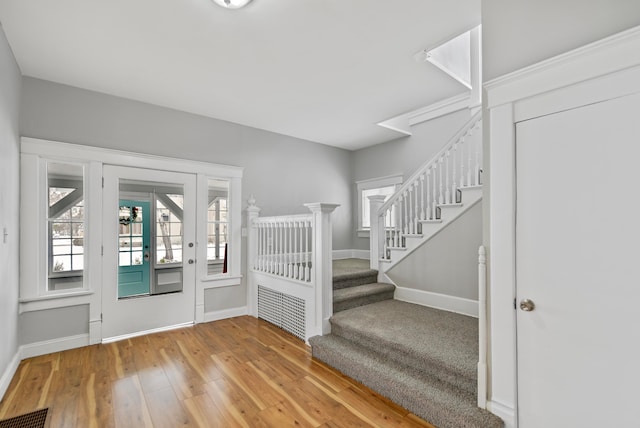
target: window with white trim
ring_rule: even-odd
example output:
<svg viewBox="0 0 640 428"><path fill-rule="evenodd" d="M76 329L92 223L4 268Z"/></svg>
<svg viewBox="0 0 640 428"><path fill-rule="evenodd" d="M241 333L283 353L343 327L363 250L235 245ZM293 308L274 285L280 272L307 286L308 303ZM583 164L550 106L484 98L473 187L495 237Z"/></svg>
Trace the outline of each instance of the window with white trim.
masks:
<svg viewBox="0 0 640 428"><path fill-rule="evenodd" d="M376 195L382 195L386 196L385 201L402 185L403 176L401 174L396 175L359 181L356 184L358 199L358 237L368 237L370 229L370 203L368 197Z"/></svg>
<svg viewBox="0 0 640 428"><path fill-rule="evenodd" d="M207 275L227 274L228 270L228 260L229 226L229 180L215 179L211 178L207 180L208 192L207 229Z"/></svg>

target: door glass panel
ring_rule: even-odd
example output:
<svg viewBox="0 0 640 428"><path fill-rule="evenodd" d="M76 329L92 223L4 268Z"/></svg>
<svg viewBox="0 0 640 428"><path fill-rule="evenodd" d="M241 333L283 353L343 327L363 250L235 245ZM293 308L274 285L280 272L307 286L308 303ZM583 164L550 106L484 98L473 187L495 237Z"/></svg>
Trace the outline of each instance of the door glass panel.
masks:
<svg viewBox="0 0 640 428"><path fill-rule="evenodd" d="M183 205L183 185L129 180L120 180L119 233L119 269L118 298L148 296L182 291Z"/></svg>

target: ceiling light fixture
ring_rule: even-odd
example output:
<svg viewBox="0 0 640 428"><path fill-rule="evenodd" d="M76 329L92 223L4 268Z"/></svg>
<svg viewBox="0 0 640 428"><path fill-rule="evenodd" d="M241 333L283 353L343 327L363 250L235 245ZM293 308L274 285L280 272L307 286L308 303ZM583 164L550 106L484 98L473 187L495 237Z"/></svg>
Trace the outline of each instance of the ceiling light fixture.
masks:
<svg viewBox="0 0 640 428"><path fill-rule="evenodd" d="M227 9L238 9L243 7L247 5L252 0L213 0L216 4Z"/></svg>

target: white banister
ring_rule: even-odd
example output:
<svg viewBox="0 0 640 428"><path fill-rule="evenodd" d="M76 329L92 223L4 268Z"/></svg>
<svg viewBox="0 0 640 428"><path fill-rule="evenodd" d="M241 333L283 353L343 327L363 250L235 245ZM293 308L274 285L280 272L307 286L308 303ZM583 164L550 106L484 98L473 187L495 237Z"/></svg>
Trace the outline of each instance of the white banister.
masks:
<svg viewBox="0 0 640 428"><path fill-rule="evenodd" d="M372 268L379 268L378 260L390 260L390 249L406 249L407 238L415 239L417 235L423 233L423 222L440 220L440 207L459 203L460 189L481 185L482 144L481 131L481 111L474 114L470 119L445 145L433 158L424 164L390 197L378 208L377 212L371 212L371 236L377 239L370 239ZM394 215L390 214L395 210Z"/></svg>
<svg viewBox="0 0 640 428"><path fill-rule="evenodd" d="M304 340L316 335L327 334L330 330L329 319L333 312L332 261L332 234L331 213L339 206L335 204L316 203L304 204L311 212L307 214L267 217L259 217L260 210L252 197L247 208L248 244L248 288L247 305L249 314L257 317L261 310L258 298L259 287L266 287L274 292L304 301Z"/></svg>
<svg viewBox="0 0 640 428"><path fill-rule="evenodd" d="M486 316L487 312L486 303L487 285L486 251L484 246L480 246L478 252L478 263L479 297L478 306L479 318L478 322L479 334L479 359L477 367L478 393L478 407L482 408L486 408L487 392L487 366L486 362L487 354L487 321Z"/></svg>

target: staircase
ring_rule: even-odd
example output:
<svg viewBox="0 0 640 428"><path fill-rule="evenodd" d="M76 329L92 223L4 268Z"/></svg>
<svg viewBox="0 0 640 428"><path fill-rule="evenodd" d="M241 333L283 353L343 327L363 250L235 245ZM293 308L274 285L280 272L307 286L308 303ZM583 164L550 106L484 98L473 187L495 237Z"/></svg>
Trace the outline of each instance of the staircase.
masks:
<svg viewBox="0 0 640 428"><path fill-rule="evenodd" d="M377 282L378 272L369 268L370 260L358 259L333 260L333 314L349 309L389 299L393 299L394 295L395 286L391 284Z"/></svg>
<svg viewBox="0 0 640 428"><path fill-rule="evenodd" d="M439 152L426 162L385 202L383 197L371 197L371 237L370 241L371 267L381 272L380 279L386 281L385 273L466 212L482 199L482 127L481 112L478 112L447 142Z"/></svg>
<svg viewBox="0 0 640 428"><path fill-rule="evenodd" d="M474 318L390 299L352 308L335 314L330 318L332 334L310 338L313 356L392 400L418 416L440 428L497 428L503 426L503 422L493 414L477 407L476 390L476 366L478 358L478 321Z"/></svg>

